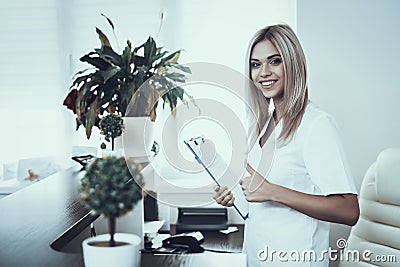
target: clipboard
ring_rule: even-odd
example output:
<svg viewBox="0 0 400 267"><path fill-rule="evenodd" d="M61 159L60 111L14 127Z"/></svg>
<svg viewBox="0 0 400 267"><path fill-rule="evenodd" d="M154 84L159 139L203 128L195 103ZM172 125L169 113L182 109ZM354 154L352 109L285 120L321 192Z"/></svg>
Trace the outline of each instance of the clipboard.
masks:
<svg viewBox="0 0 400 267"><path fill-rule="evenodd" d="M189 140L185 140L183 141L188 148L194 156L196 161L200 164L217 185L217 186L221 187L220 183L218 181L213 174L209 169L204 163L196 152L194 148L189 144L193 142L196 145L201 145L199 144L204 143L205 138L201 136L200 137L192 138ZM233 207L241 217L245 221L248 217L248 210L246 211L241 210L235 203ZM232 192L234 194L235 200L239 200L240 198L239 199L240 196L245 200L243 192L237 192L235 193L233 189ZM234 187L237 188L239 187Z"/></svg>

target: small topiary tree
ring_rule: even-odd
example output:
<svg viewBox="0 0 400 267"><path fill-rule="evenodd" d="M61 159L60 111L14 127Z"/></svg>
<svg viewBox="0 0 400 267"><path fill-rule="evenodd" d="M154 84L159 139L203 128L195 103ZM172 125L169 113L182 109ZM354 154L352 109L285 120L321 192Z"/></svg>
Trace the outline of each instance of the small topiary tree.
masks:
<svg viewBox="0 0 400 267"><path fill-rule="evenodd" d="M91 209L93 213L101 215L108 218L110 238L109 243L110 247L116 246L114 236L116 229L116 218L124 215L133 209L134 205L142 198L143 194L142 188L143 184L143 178L140 172L141 166L133 161L128 163L126 162L124 157L107 157L105 158L98 158L89 163L86 167L86 173L81 180L81 196L87 207Z"/></svg>
<svg viewBox="0 0 400 267"><path fill-rule="evenodd" d="M111 137L112 149L114 152L114 139L122 135L124 128L124 122L121 116L116 114L108 114L101 119L99 123L99 127L101 131L101 134L105 135L105 140L109 142Z"/></svg>

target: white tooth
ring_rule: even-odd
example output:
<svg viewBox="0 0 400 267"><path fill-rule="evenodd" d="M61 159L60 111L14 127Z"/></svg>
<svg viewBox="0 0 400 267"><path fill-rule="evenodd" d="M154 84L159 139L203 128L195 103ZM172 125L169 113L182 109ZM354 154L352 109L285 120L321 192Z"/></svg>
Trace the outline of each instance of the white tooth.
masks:
<svg viewBox="0 0 400 267"><path fill-rule="evenodd" d="M271 85L275 82L273 81L268 81L266 82L262 82L262 85L267 86Z"/></svg>

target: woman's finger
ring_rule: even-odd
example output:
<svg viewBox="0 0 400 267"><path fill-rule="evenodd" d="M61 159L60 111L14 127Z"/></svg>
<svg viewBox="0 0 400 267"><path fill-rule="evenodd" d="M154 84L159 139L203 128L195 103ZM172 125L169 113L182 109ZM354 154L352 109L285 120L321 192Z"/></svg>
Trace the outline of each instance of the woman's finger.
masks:
<svg viewBox="0 0 400 267"><path fill-rule="evenodd" d="M216 191L213 195L213 199L217 201L217 203L221 204L220 203L220 202L229 192L228 188L225 186L221 187L220 187L218 191Z"/></svg>
<svg viewBox="0 0 400 267"><path fill-rule="evenodd" d="M232 207L234 203L235 199L235 197L231 197L233 198L225 205L228 207Z"/></svg>
<svg viewBox="0 0 400 267"><path fill-rule="evenodd" d="M246 188L244 181L245 180L240 180L243 182L240 184L241 186L243 192Z"/></svg>
<svg viewBox="0 0 400 267"><path fill-rule="evenodd" d="M231 191L226 189L219 197L219 198L222 202L227 196L231 194Z"/></svg>
<svg viewBox="0 0 400 267"><path fill-rule="evenodd" d="M254 175L256 172L252 166L248 163L246 165L246 169L250 175Z"/></svg>
<svg viewBox="0 0 400 267"><path fill-rule="evenodd" d="M214 189L214 191L213 195L217 197L213 198L215 199L223 193L227 188L226 186L220 187L216 185L213 189Z"/></svg>
<svg viewBox="0 0 400 267"><path fill-rule="evenodd" d="M225 196L221 202L221 205L225 206L229 203L228 202L232 200L233 196L232 194L229 194Z"/></svg>

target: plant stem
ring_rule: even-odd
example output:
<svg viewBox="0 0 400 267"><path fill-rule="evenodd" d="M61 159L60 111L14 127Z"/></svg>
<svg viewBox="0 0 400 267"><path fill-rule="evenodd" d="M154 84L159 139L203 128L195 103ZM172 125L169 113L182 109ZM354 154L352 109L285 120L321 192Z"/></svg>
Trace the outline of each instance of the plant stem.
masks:
<svg viewBox="0 0 400 267"><path fill-rule="evenodd" d="M111 247L115 247L115 243L114 236L116 228L116 218L113 216L109 218L109 229L110 237L109 246Z"/></svg>
<svg viewBox="0 0 400 267"><path fill-rule="evenodd" d="M114 137L112 137L112 151L114 151Z"/></svg>

